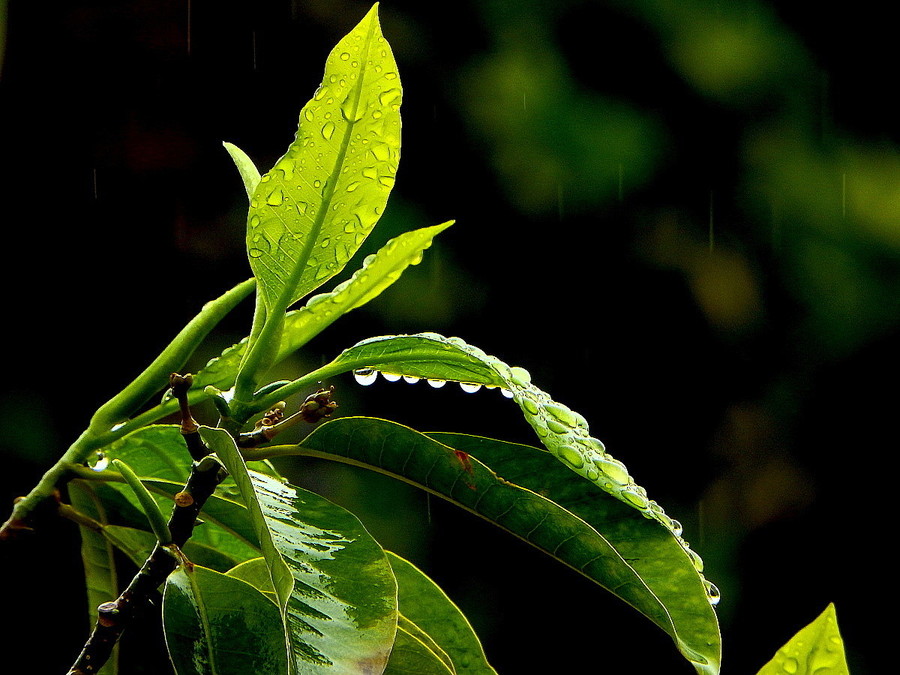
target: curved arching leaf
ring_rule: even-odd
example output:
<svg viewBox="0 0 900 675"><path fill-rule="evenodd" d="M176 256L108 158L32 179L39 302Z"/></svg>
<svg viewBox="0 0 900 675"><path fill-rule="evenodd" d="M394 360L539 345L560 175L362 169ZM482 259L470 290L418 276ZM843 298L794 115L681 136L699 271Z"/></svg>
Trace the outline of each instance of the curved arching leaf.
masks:
<svg viewBox="0 0 900 675"><path fill-rule="evenodd" d="M180 564L166 579L162 609L163 627L168 651L177 675L244 675L248 673L286 673L288 669L284 630L278 606L251 585L239 579L196 565Z"/></svg>
<svg viewBox="0 0 900 675"><path fill-rule="evenodd" d="M296 138L284 156L262 177L252 197L248 220L247 243L248 257L267 309L274 316L342 270L379 219L394 183L400 152L400 107L402 92L396 64L390 47L381 32L376 4L356 27L338 43L327 59L323 80L312 99L301 110Z"/></svg>
<svg viewBox="0 0 900 675"><path fill-rule="evenodd" d="M320 496L248 469L232 438L225 431L203 427L200 434L229 470L240 490L257 533L286 631L291 673L310 675L349 675L363 672L376 674L384 671L395 637L397 622L396 582L383 550L352 514Z"/></svg>
<svg viewBox="0 0 900 675"><path fill-rule="evenodd" d="M465 445L455 437L445 436L462 447L446 444L394 422L370 418L349 417L336 419L317 428L299 446L278 446L256 450L257 455L297 454L328 458L386 473L442 497L516 535L599 584L644 614L671 636L682 653L701 674L712 675L718 672L721 648L716 617L708 601L704 581L674 533L586 481L579 481L546 451L485 439ZM548 483L541 483L536 476L529 487L523 486L536 471L546 473ZM481 455L503 467L503 472L478 460ZM573 506L571 511L557 502L557 498ZM587 502L581 510L574 508L580 500Z"/></svg>
<svg viewBox="0 0 900 675"><path fill-rule="evenodd" d="M435 236L452 225L453 220L442 224L406 232L390 240L374 254L367 256L362 265L353 275L330 292L312 296L302 308L287 312L282 331L281 343L275 361L277 363L304 345L339 317L371 301L396 281L408 267L419 263L425 250L430 247ZM193 390L198 391L209 385L220 388L229 388L233 383L247 345L247 338L227 348L218 356L210 360L194 377Z"/></svg>
<svg viewBox="0 0 900 675"><path fill-rule="evenodd" d="M428 636L421 631L418 627L401 616L397 631L395 643L387 666L384 671L385 675L455 675L455 671L448 665L447 658Z"/></svg>
<svg viewBox="0 0 900 675"><path fill-rule="evenodd" d="M635 483L624 464L611 456L601 441L590 435L588 422L583 416L555 400L532 383L528 371L520 367L513 367L456 337L447 338L432 332L413 335L380 336L361 341L338 356L329 366L330 371L363 370L373 375L378 372L410 377L457 381L464 384L501 387L516 403L542 443L562 464L644 515L660 523L676 535L698 569L702 571L702 561L681 538L680 526L668 516L656 502L649 499L644 488ZM710 584L710 593L717 593Z"/></svg>
<svg viewBox="0 0 900 675"><path fill-rule="evenodd" d="M261 179L260 173L255 164L243 150L231 143L225 142L222 144L233 160L240 175L249 199L251 199Z"/></svg>

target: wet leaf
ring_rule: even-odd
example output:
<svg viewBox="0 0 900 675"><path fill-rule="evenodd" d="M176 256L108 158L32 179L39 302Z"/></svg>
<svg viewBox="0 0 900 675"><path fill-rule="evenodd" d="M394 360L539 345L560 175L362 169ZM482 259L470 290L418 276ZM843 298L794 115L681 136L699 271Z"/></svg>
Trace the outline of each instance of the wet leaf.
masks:
<svg viewBox="0 0 900 675"><path fill-rule="evenodd" d="M288 669L286 641L278 607L252 586L240 580L197 565L182 564L166 579L162 612L165 637L171 660L178 675L244 675L248 673L286 673Z"/></svg>
<svg viewBox="0 0 900 675"><path fill-rule="evenodd" d="M712 675L718 672L721 648L717 619L707 597L705 581L675 533L611 496L592 483L578 480L547 451L490 439L435 434L435 439L390 421L347 416L317 427L299 446L277 446L266 451L273 454L300 454L334 459L392 475L451 501L516 535L594 581L643 613L671 636L682 653L701 674Z"/></svg>
<svg viewBox="0 0 900 675"><path fill-rule="evenodd" d="M280 348L276 359L277 363L301 347L340 316L369 302L400 278L405 269L421 260L424 251L430 247L434 237L452 224L450 222L405 233L391 240L374 254L366 258L362 267L356 271L350 279L338 285L332 292L312 296L304 307L288 312L285 318ZM207 385L227 388L232 385L246 348L246 340L228 348L219 356L211 360L194 377L194 389L200 391Z"/></svg>
<svg viewBox="0 0 900 675"><path fill-rule="evenodd" d="M849 675L842 637L838 629L835 607L830 603L827 608L810 624L799 631L789 642L779 649L775 656L759 671L759 675Z"/></svg>
<svg viewBox="0 0 900 675"><path fill-rule="evenodd" d="M218 455L238 484L256 530L288 636L292 672L314 675L318 673L379 673L384 670L394 639L397 624L396 583L384 552L352 514L319 496L248 469L231 437L225 431L203 427L201 431L203 438Z"/></svg>
<svg viewBox="0 0 900 675"><path fill-rule="evenodd" d="M387 667L384 671L385 675L453 675L454 673L440 653L432 648L434 644L432 640L412 623L401 617L397 630L396 640Z"/></svg>
<svg viewBox="0 0 900 675"><path fill-rule="evenodd" d="M381 32L376 5L347 36L338 43L327 59L323 80L312 99L301 109L296 137L285 155L261 179L253 195L248 220L247 243L248 255L268 312L275 316L340 271L367 237L383 211L394 182L400 151L400 104L402 94L396 64L388 44Z"/></svg>

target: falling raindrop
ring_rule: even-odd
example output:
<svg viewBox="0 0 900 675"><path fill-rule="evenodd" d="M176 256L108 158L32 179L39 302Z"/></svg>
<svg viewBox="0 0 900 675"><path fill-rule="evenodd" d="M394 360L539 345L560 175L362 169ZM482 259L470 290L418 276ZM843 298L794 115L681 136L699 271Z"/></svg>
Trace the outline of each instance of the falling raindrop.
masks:
<svg viewBox="0 0 900 675"><path fill-rule="evenodd" d="M474 383L460 382L459 385L463 392L468 393L474 393L478 391L482 388L482 384Z"/></svg>
<svg viewBox="0 0 900 675"><path fill-rule="evenodd" d="M371 368L362 368L354 370L354 377L357 383L364 386L368 386L374 383L377 379L378 371Z"/></svg>

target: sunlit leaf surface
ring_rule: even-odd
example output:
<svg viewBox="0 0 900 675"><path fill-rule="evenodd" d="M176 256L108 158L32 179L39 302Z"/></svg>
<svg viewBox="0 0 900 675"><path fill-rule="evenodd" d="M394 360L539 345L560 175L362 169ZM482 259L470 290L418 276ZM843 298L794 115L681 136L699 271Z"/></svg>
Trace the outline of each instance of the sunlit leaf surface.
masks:
<svg viewBox="0 0 900 675"><path fill-rule="evenodd" d="M810 624L799 631L789 642L779 649L774 658L759 671L759 675L849 675L844 648L843 640L838 628L835 607L830 603L827 608Z"/></svg>
<svg viewBox="0 0 900 675"><path fill-rule="evenodd" d="M284 156L261 179L253 195L248 219L247 252L267 308L273 313L280 312L339 272L361 245L380 217L394 183L400 152L400 106L402 93L396 64L388 44L381 32L376 6L328 55L322 84L301 111L295 139Z"/></svg>
<svg viewBox="0 0 900 675"><path fill-rule="evenodd" d="M306 674L383 673L394 640L397 623L396 582L384 552L352 514L319 496L255 471L249 471L231 437L222 430L203 428L200 433L224 463L240 488L258 536L287 632L292 672Z"/></svg>

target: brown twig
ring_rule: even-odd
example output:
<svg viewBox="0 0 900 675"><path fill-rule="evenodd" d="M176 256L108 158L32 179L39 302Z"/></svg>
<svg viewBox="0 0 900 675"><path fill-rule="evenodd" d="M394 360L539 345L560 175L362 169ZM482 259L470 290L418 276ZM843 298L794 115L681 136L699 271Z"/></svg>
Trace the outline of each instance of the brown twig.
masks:
<svg viewBox="0 0 900 675"><path fill-rule="evenodd" d="M98 672L108 659L114 646L125 629L140 613L149 607L151 599L158 588L175 568L178 562L177 555L192 533L200 510L217 486L225 477L224 469L215 458L209 457L194 463L188 480L176 503L168 523L174 543L167 548L158 544L128 586L116 600L98 606L98 618L94 628L82 651L69 671L67 675L88 675Z"/></svg>

